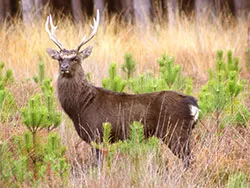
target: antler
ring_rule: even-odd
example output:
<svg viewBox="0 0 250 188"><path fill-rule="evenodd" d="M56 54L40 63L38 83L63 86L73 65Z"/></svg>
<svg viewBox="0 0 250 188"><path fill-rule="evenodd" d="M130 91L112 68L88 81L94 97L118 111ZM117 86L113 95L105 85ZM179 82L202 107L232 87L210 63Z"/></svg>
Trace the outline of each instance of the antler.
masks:
<svg viewBox="0 0 250 188"><path fill-rule="evenodd" d="M91 29L92 27L92 32L88 38L86 40L86 35L83 37L80 43L75 49L77 52L79 51L81 47L92 39L95 35L97 31L99 23L99 11L97 8L97 15L95 20L95 18L93 19L94 23L94 25L90 25Z"/></svg>
<svg viewBox="0 0 250 188"><path fill-rule="evenodd" d="M63 47L60 41L57 40L55 33L57 26L54 26L53 24L52 17L50 14L47 18L46 25L46 31L49 35L50 38L62 51ZM51 30L50 32L49 25L50 23Z"/></svg>

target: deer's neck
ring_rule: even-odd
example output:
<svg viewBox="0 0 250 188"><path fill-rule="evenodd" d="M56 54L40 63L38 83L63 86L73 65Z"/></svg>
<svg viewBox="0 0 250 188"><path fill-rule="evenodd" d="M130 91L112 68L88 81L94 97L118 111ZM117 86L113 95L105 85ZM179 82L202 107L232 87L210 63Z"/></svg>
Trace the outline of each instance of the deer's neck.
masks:
<svg viewBox="0 0 250 188"><path fill-rule="evenodd" d="M87 108L90 103L95 96L95 87L88 83L88 82L85 77L83 70L79 70L73 77L69 78L64 77L60 75L58 78L57 84L59 100L63 109L71 118L72 119L76 119L76 118L80 112L84 110L84 108Z"/></svg>

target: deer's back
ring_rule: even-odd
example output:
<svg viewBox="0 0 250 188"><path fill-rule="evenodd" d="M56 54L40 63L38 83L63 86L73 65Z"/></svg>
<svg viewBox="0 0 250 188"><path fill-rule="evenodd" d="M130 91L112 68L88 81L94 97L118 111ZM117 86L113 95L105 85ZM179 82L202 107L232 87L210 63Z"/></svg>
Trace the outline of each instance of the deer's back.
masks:
<svg viewBox="0 0 250 188"><path fill-rule="evenodd" d="M134 95L123 93L112 92L101 88L95 88L97 89L95 97L89 106L80 110L80 123L91 136L86 135L84 140L95 137L96 133L101 138L103 134L102 131L102 122L110 122L112 126L112 134L114 141L120 139L126 139L128 135L129 125L134 121L140 121L144 126L145 136L150 136L155 135L159 137L164 137L167 129L172 126L173 127L178 122L187 122L187 125L193 118L190 114L190 110L189 105L197 105L195 99L191 97L183 95L179 93L171 91L166 91Z"/></svg>

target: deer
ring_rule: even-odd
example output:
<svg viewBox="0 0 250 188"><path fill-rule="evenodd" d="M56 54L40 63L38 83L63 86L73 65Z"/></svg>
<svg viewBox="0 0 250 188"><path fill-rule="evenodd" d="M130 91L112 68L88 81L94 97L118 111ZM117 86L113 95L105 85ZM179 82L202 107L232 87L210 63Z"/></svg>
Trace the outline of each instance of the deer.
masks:
<svg viewBox="0 0 250 188"><path fill-rule="evenodd" d="M191 154L190 143L191 132L198 120L199 108L196 100L193 96L189 96L176 91L164 91L140 94L130 94L122 92L115 92L107 90L101 87L94 86L86 79L84 70L82 66L83 60L90 56L93 48L92 46L88 46L81 51L82 46L86 44L94 37L97 32L99 23L99 12L97 9L97 14L93 25L90 25L92 31L88 36L84 35L79 45L75 48L71 50L64 48L62 44L55 35L56 27L53 23L51 15L48 16L46 23L46 30L50 38L57 46L59 50L48 48L46 51L51 58L58 61L59 69L59 74L57 80L57 93L61 106L64 111L72 121L76 131L81 139L90 145L94 141L100 143L102 142L103 130L102 124L107 121L112 125L111 138L112 143L120 140L124 140L128 138L130 129L130 125L133 121L137 121L143 123L145 139L156 135L177 157L183 160L185 169L190 165ZM100 151L96 150L100 156Z"/></svg>

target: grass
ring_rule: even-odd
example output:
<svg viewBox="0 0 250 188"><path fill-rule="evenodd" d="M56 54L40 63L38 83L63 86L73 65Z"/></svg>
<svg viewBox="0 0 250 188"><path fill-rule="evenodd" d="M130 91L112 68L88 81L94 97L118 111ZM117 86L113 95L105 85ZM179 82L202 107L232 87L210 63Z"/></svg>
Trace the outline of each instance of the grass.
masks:
<svg viewBox="0 0 250 188"><path fill-rule="evenodd" d="M194 157L194 163L188 171L183 170L181 161L176 158L165 146L161 146L162 158L166 160L166 165L158 166L151 160L154 153L150 153L145 157L144 162L140 169L140 175L134 176L139 169L134 169L130 158L118 156L109 169L104 167L100 169L92 168L93 157L89 146L80 141L70 121L65 115L62 124L58 129L63 141L67 148L67 158L71 165L71 173L68 183L69 187L107 187L226 187L229 176L239 172L246 173L248 184L250 180L250 129L249 122L247 128L238 128L227 126L222 132L218 133L215 124L215 120L211 116L199 123L194 130L191 147ZM176 63L181 64L184 74L194 77L195 97L200 91L200 87L207 79L207 68L213 68L217 49L232 50L234 55L240 57L240 66L243 71L243 76L247 77L247 71L245 70L244 55L247 44L247 30L249 22L242 20L235 21L229 17L223 19L225 25L221 25L218 21L211 23L205 20L200 23L196 23L191 19L179 18L175 26L169 26L165 23L154 23L143 31L135 26L118 23L115 17L100 26L97 35L89 44L94 46L93 54L83 63L84 70L91 73L91 80L96 86L101 86L101 80L108 76L108 69L110 62L116 62L119 66L123 63L125 53L130 51L137 63L137 74L147 71L158 73L158 66L156 60L164 53L175 57ZM30 96L39 91L39 87L32 81L40 60L45 61L46 75L52 78L55 86L57 74L57 62L50 59L46 52L46 48L57 48L50 40L45 30L45 15L43 20L38 21L25 28L19 20L14 20L12 24L4 24L0 29L0 60L6 62L6 67L13 70L16 82L10 89L17 101L18 108L25 106ZM75 47L89 30L89 26L85 23L82 27L75 26L66 16L54 21L58 26L57 37L63 43L65 47L70 49ZM16 134L21 134L24 129L18 112L10 122L0 126L0 142ZM54 186L58 185L55 179ZM250 99L248 96L248 104L248 108ZM43 186L49 186L44 182ZM246 90L246 95L250 93Z"/></svg>
<svg viewBox="0 0 250 188"><path fill-rule="evenodd" d="M176 58L177 63L181 64L187 74L200 78L204 78L208 67L212 67L214 61L215 53L218 49L231 49L234 55L242 58L247 44L247 31L248 25L247 21L241 21L237 24L232 21L231 18L226 18L227 22L224 27L216 23L211 24L204 22L197 24L189 20L180 18L176 25L169 27L166 23L158 24L153 24L142 32L138 28L117 23L115 18L114 18L100 26L96 37L88 44L94 46L93 54L86 60L84 68L86 72L91 71L95 76L100 74L100 78L93 79L98 82L104 77L104 73L98 74L100 70L99 67L101 65L103 69L108 69L108 65L112 61L122 64L125 52L131 52L139 66L139 71L144 71L146 70L155 71L156 61L164 52ZM20 21L14 21L15 23L7 27L7 23L0 28L0 34L1 38L0 45L4 47L0 52L1 60L7 62L7 66L15 71L17 77L30 77L36 69L38 60L41 59L46 62L48 69L48 74L54 76L57 67L55 62L50 59L46 52L46 48L57 48L49 39L45 29L45 16L44 19L34 23L29 27L25 28ZM67 18L53 21L58 26L57 33L58 38L66 48L72 49L78 44L83 36L91 30L87 24L82 27L75 27L71 21Z"/></svg>

